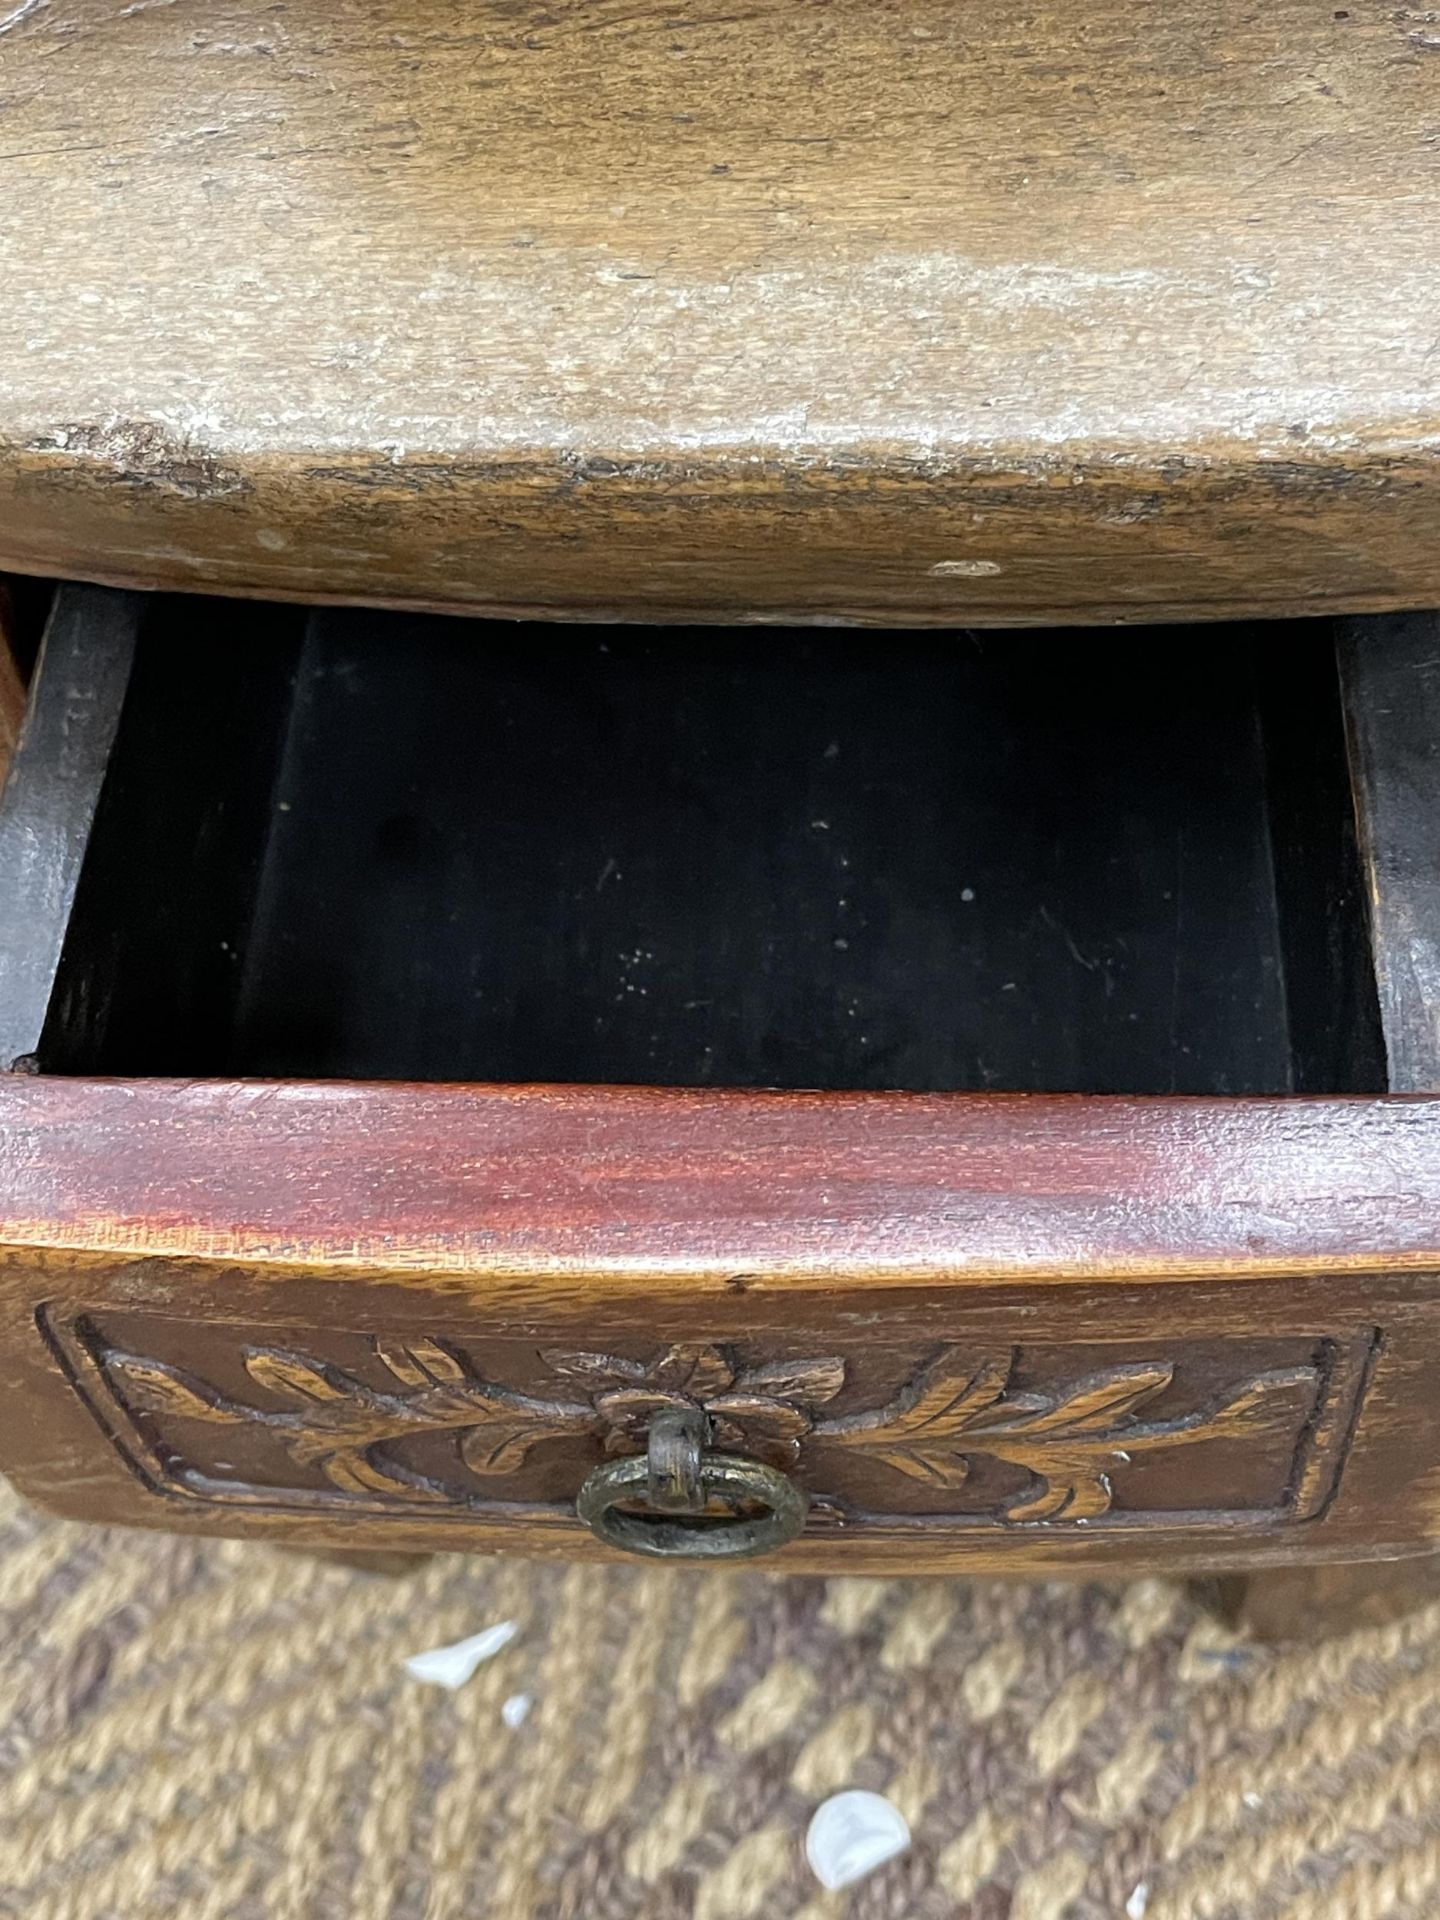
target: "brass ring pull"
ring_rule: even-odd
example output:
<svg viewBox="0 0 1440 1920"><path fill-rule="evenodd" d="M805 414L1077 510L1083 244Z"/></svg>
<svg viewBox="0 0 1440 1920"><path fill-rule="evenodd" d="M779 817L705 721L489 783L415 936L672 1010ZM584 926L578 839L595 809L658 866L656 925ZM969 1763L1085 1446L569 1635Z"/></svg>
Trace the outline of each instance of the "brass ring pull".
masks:
<svg viewBox="0 0 1440 1920"><path fill-rule="evenodd" d="M777 1470L758 1462L705 1449L705 1417L678 1410L661 1414L651 1425L647 1455L613 1460L594 1469L583 1483L576 1503L578 1515L603 1542L632 1553L658 1558L745 1559L774 1550L799 1535L810 1504L806 1493ZM733 1508L759 1506L762 1512L724 1517L707 1511L716 1501Z"/></svg>

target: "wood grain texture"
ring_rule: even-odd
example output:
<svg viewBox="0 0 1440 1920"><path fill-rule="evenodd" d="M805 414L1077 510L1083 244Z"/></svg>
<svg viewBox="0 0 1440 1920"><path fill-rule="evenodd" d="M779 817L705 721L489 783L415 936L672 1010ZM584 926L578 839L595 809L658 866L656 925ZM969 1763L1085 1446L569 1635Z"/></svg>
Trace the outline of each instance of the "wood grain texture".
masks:
<svg viewBox="0 0 1440 1920"><path fill-rule="evenodd" d="M0 1071L34 1060L43 1030L131 668L143 598L72 585L58 594L36 667L34 700L16 748L14 778L0 797L0 895L6 907L0 918Z"/></svg>
<svg viewBox="0 0 1440 1920"><path fill-rule="evenodd" d="M4 781L18 740L25 707L25 685L17 655L18 635L13 605L5 581L0 578L0 784Z"/></svg>
<svg viewBox="0 0 1440 1920"><path fill-rule="evenodd" d="M1361 855L1368 889L1374 960L1385 1038L1389 1086L1396 1092L1433 1092L1440 1088L1440 617L1424 614L1350 624L1341 648Z"/></svg>
<svg viewBox="0 0 1440 1920"><path fill-rule="evenodd" d="M159 1493L225 1508L353 1518L548 1521L562 1517L598 1451L608 1458L643 1454L661 1415L693 1418L709 1447L804 1479L809 1498L861 1520L883 1519L982 1531L1064 1522L1069 1527L1221 1528L1306 1522L1332 1498L1374 1349L1374 1334L1225 1344L1211 1351L1158 1334L1167 1357L1142 1359L1106 1347L985 1349L958 1342L898 1351L880 1373L843 1332L832 1355L777 1352L753 1360L736 1344L681 1342L631 1355L558 1347L532 1351L501 1338L468 1347L418 1331L364 1341L328 1326L296 1344L169 1318L46 1313L43 1327L134 1469Z"/></svg>
<svg viewBox="0 0 1440 1920"><path fill-rule="evenodd" d="M0 563L116 582L585 616L1030 623L1412 606L1440 601L1434 316L1440 294L1440 46L1431 12L1382 0L1179 8L1164 0L1006 6L999 0L786 0L676 12L620 0L339 0L320 11L237 0L211 5L29 0L0 14L0 231L11 330L26 346L0 363Z"/></svg>
<svg viewBox="0 0 1440 1920"><path fill-rule="evenodd" d="M1002 1539L1104 1540L1149 1548L1187 1535L1216 1542L1301 1537L1334 1501L1375 1354L1375 1329L1218 1339L1181 1338L1157 1325L1144 1344L1044 1339L1006 1349L967 1338L935 1345L917 1324L898 1323L883 1340L838 1326L830 1355L814 1357L775 1328L724 1344L679 1341L660 1348L632 1333L625 1354L532 1345L472 1328L438 1340L418 1328L362 1336L332 1323L305 1335L112 1307L81 1313L45 1305L40 1330L123 1464L165 1512L210 1521L300 1518L323 1529L421 1526L464 1543L476 1526L558 1538L574 1532L576 1492L600 1462L641 1455L662 1415L693 1419L715 1453L761 1464L803 1490L817 1542L898 1532L923 1556L932 1544L995 1548Z"/></svg>
<svg viewBox="0 0 1440 1920"><path fill-rule="evenodd" d="M1440 1414L1427 1385L1440 1361L1440 1103L1433 1101L1222 1101L667 1093L648 1091L131 1083L13 1077L0 1082L0 1350L12 1394L1 1462L27 1493L71 1513L357 1547L598 1553L570 1505L589 1466L639 1445L657 1407L694 1405L728 1445L797 1473L813 1500L808 1532L779 1556L790 1567L1088 1571L1271 1564L1422 1552L1440 1533Z"/></svg>
<svg viewBox="0 0 1440 1920"><path fill-rule="evenodd" d="M270 1268L432 1274L519 1302L581 1280L603 1300L641 1294L829 1290L849 1272L878 1287L936 1275L979 1286L1034 1274L1055 1285L1101 1276L1173 1276L1440 1267L1440 1100L1140 1099L676 1092L670 1090L76 1080L0 1078L0 1247L90 1255L260 1262Z"/></svg>

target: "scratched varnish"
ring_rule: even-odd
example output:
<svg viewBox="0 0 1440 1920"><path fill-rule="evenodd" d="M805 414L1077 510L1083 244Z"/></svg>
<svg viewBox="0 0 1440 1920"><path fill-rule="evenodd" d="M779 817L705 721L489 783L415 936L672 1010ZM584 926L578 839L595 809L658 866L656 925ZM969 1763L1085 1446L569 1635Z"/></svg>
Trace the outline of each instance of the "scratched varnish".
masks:
<svg viewBox="0 0 1440 1920"><path fill-rule="evenodd" d="M672 7L649 0L223 0L203 8L106 0L0 0L0 242L8 349L0 359L0 565L118 583L580 617L1101 624L1440 604L1435 322L1440 305L1440 47L1432 8L1386 0L1039 0L765 0Z"/></svg>

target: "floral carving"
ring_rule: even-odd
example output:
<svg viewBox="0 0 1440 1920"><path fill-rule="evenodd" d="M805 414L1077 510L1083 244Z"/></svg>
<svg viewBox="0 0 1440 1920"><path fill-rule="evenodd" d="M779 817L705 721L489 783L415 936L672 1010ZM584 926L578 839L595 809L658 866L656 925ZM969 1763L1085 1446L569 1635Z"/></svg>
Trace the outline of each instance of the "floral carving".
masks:
<svg viewBox="0 0 1440 1920"><path fill-rule="evenodd" d="M965 1486L973 1457L991 1457L1026 1469L1034 1483L1007 1506L1005 1517L1014 1522L1093 1520L1109 1510L1112 1500L1111 1470L1144 1451L1197 1442L1258 1435L1275 1427L1278 1391L1298 1385L1314 1387L1315 1369L1305 1367L1261 1373L1204 1409L1166 1420L1143 1421L1139 1411L1171 1385L1175 1369L1170 1364L1136 1365L1093 1374L1056 1396L1007 1391L1015 1356L974 1360L956 1347L943 1348L894 1402L877 1411L828 1424L822 1437L858 1449L908 1477L951 1494Z"/></svg>
<svg viewBox="0 0 1440 1920"><path fill-rule="evenodd" d="M393 1453L394 1443L443 1430L458 1433L462 1463L479 1476L514 1472L540 1441L591 1430L595 1417L590 1405L532 1398L482 1380L450 1349L429 1338L406 1344L376 1340L375 1352L396 1384L380 1389L344 1369L291 1351L256 1347L244 1349L244 1368L255 1384L289 1405L283 1411L229 1398L180 1368L119 1352L107 1357L107 1370L122 1379L129 1403L145 1412L223 1424L260 1425L279 1436L296 1466L318 1470L336 1489L348 1493L405 1493L412 1497L443 1499L455 1497L446 1485L411 1471Z"/></svg>
<svg viewBox="0 0 1440 1920"><path fill-rule="evenodd" d="M780 1467L795 1464L803 1437L813 1429L817 1409L836 1395L845 1381L845 1364L837 1357L787 1361L741 1370L724 1349L711 1345L671 1347L648 1365L598 1354L547 1350L542 1356L557 1377L588 1393L605 1451L611 1455L642 1451L653 1416L667 1409L697 1410L707 1415L712 1446L721 1451L741 1453Z"/></svg>
<svg viewBox="0 0 1440 1920"><path fill-rule="evenodd" d="M395 1384L379 1389L352 1372L289 1350L249 1346L243 1353L244 1368L254 1384L288 1405L278 1409L228 1397L179 1367L119 1352L106 1356L106 1371L122 1383L128 1404L144 1413L222 1424L259 1425L278 1435L296 1466L317 1470L338 1490L349 1493L398 1492L429 1499L455 1498L447 1485L409 1470L393 1450L396 1442L446 1430L457 1434L463 1467L479 1478L513 1473L540 1442L567 1436L594 1436L610 1455L643 1451L651 1418L668 1407L699 1408L708 1417L713 1445L783 1466L792 1465L818 1408L843 1385L844 1363L831 1357L742 1369L714 1345L673 1346L647 1364L595 1353L550 1350L542 1355L555 1378L574 1398L539 1398L484 1380L452 1349L427 1337L408 1344L377 1340L373 1349Z"/></svg>
<svg viewBox="0 0 1440 1920"><path fill-rule="evenodd" d="M648 1362L557 1348L540 1354L557 1389L551 1398L484 1380L463 1354L432 1338L405 1343L376 1339L372 1350L388 1378L382 1387L347 1369L286 1349L251 1345L241 1356L260 1403L227 1395L178 1366L118 1351L105 1352L100 1362L131 1414L262 1428L277 1436L295 1467L321 1475L337 1493L463 1504L478 1495L474 1483L517 1472L541 1442L576 1437L611 1455L643 1451L652 1420L668 1408L702 1412L712 1446L789 1469L809 1442L854 1453L934 1490L951 1513L977 1458L1022 1468L1030 1479L999 1516L1011 1523L1094 1521L1111 1509L1113 1473L1142 1452L1229 1438L1248 1438L1295 1425L1294 1388L1317 1390L1317 1368L1305 1366L1258 1373L1199 1409L1167 1418L1147 1417L1147 1409L1173 1383L1174 1367L1162 1362L1110 1367L1047 1394L1011 1388L1018 1353L976 1356L953 1344L938 1349L888 1404L837 1416L827 1410L847 1380L844 1361L834 1356L743 1366L730 1349L713 1345L673 1345ZM434 1434L452 1435L466 1479L419 1472L405 1458L403 1443Z"/></svg>

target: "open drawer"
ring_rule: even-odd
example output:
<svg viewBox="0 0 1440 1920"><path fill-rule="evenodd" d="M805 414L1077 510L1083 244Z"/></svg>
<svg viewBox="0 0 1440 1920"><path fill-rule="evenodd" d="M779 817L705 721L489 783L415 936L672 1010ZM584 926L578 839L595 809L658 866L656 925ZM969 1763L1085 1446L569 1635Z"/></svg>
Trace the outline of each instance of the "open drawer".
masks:
<svg viewBox="0 0 1440 1920"><path fill-rule="evenodd" d="M60 596L0 820L0 1345L10 1390L0 1461L25 1492L78 1516L384 1546L600 1551L581 1516L614 1545L721 1556L773 1547L782 1566L863 1570L1170 1568L1424 1551L1440 1534L1440 1098L1440 653L1428 619L1037 637L555 630L163 600L73 588Z"/></svg>

